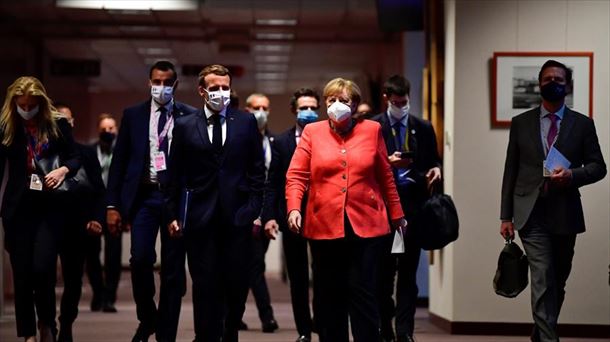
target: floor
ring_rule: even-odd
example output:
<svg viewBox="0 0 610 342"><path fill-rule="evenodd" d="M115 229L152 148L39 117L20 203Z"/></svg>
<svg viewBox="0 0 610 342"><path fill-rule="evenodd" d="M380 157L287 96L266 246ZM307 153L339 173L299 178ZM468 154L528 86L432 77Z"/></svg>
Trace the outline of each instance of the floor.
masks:
<svg viewBox="0 0 610 342"><path fill-rule="evenodd" d="M129 341L137 325L135 310L131 295L131 290L128 272L124 271L119 290L119 301L117 305L118 313L94 313L89 310L89 303L91 296L90 288L86 286L83 291L83 297L80 304L80 313L74 327L74 336L76 342L100 342ZM281 328L273 334L262 333L254 303L250 295L244 319L249 326L251 330L240 332L240 342L290 342L296 339L297 335L292 317L288 288L280 279L273 278L268 280L276 318ZM422 308L417 310L416 319L416 338L418 342L472 341L499 342L525 342L530 340L526 337L500 336L481 336L449 335L428 322L428 311ZM191 342L193 338L192 309L190 295L188 293L183 302L183 308L177 342ZM19 341L16 337L14 311L12 302L7 302L4 314L0 319L0 342ZM610 341L607 339L564 338L562 342L593 342ZM58 290L58 296L62 293L59 285ZM314 342L319 341L314 336Z"/></svg>

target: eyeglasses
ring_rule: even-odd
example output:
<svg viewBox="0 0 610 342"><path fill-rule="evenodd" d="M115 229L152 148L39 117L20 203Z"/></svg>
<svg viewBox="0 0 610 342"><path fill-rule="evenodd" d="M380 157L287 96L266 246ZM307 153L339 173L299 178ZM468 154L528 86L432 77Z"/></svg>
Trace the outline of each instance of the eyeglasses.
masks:
<svg viewBox="0 0 610 342"><path fill-rule="evenodd" d="M301 111L306 110L312 110L314 111L319 109L319 107L317 106L302 106L297 109Z"/></svg>
<svg viewBox="0 0 610 342"><path fill-rule="evenodd" d="M408 100L404 99L406 100L394 101L389 101L391 104L397 107L401 108L407 105L408 101Z"/></svg>

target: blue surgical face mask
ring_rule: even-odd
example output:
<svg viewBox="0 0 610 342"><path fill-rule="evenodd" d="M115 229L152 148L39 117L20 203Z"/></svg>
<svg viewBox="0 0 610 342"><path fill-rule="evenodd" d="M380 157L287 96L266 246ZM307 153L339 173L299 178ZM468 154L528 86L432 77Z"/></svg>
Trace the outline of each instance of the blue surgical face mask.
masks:
<svg viewBox="0 0 610 342"><path fill-rule="evenodd" d="M313 110L309 109L304 109L306 110L301 110L297 111L297 120L298 124L302 127L304 127L308 124L317 121L318 117L318 113Z"/></svg>

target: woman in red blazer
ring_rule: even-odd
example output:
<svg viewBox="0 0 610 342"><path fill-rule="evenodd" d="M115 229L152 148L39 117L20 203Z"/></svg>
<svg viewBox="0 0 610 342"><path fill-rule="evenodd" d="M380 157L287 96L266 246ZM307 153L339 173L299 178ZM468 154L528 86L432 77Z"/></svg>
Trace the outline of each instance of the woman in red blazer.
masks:
<svg viewBox="0 0 610 342"><path fill-rule="evenodd" d="M287 173L286 192L289 228L309 239L313 258L314 294L319 305L318 329L321 341L344 342L349 341L348 316L351 320L352 332L355 342L379 341L379 316L375 293L381 237L390 233L388 214L394 227L407 227L397 193L379 123L367 120L357 121L351 118L361 99L360 90L353 81L338 78L330 81L323 90L329 120L309 124L305 127ZM306 220L301 227L301 202L307 190Z"/></svg>

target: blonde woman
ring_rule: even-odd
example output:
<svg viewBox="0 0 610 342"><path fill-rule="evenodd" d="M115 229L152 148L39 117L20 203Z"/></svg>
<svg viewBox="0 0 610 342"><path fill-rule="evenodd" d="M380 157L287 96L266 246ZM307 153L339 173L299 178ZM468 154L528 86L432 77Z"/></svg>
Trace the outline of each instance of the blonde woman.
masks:
<svg viewBox="0 0 610 342"><path fill-rule="evenodd" d="M5 167L8 167L8 178L0 213L5 231L5 247L9 254L13 272L15 295L15 310L18 336L28 342L36 340L36 324L37 320L41 341L55 341L56 328L55 317L55 287L57 250L62 226L62 196L52 190L59 187L67 177L72 176L80 166L68 121L56 112L41 82L32 76L19 77L8 89L0 115L0 182L4 175ZM44 175L39 168L37 160L59 155L60 166Z"/></svg>
<svg viewBox="0 0 610 342"><path fill-rule="evenodd" d="M367 120L357 120L353 118L361 98L360 89L353 81L337 78L327 83L323 94L329 120L308 124L304 129L286 175L286 194L289 229L309 239L313 260L314 296L319 304L317 316L320 342L349 342L348 317L351 321L352 333L355 342L370 342L379 340L379 317L376 296L376 275L382 237L390 233L388 214L394 227L406 228L406 224L389 163L380 124ZM301 228L301 204L306 190L308 194L304 224Z"/></svg>

